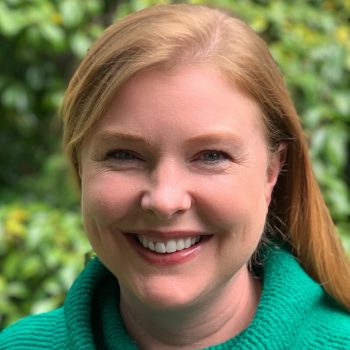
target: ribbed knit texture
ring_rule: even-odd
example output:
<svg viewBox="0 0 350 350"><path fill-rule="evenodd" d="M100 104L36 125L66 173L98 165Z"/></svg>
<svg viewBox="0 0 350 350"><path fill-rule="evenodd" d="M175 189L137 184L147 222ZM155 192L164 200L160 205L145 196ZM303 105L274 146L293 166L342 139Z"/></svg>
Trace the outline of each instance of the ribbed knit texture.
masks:
<svg viewBox="0 0 350 350"><path fill-rule="evenodd" d="M303 270L294 257L285 250L274 247L267 250L263 262L263 290L256 314L250 325L241 333L224 343L207 348L213 350L233 349L237 350L284 349L329 349L350 350L350 314L338 306ZM105 349L121 350L138 348L128 335L118 312L119 290L117 281L109 271L96 258L89 262L68 293L64 306L54 311L43 314L26 317L0 333L0 350L13 349L23 350L30 349L72 349L76 350Z"/></svg>

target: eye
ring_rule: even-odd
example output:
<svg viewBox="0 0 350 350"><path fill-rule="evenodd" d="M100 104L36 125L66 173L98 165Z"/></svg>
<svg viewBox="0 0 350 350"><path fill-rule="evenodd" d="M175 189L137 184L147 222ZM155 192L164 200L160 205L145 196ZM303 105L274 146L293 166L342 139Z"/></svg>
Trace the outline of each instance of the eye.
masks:
<svg viewBox="0 0 350 350"><path fill-rule="evenodd" d="M214 164L231 159L231 158L226 152L217 150L205 150L200 153L198 159L199 157L199 160L204 162L207 163L214 163Z"/></svg>
<svg viewBox="0 0 350 350"><path fill-rule="evenodd" d="M113 150L107 153L106 158L107 159L111 160L124 161L131 161L140 159L134 152L127 150L122 149L120 150Z"/></svg>

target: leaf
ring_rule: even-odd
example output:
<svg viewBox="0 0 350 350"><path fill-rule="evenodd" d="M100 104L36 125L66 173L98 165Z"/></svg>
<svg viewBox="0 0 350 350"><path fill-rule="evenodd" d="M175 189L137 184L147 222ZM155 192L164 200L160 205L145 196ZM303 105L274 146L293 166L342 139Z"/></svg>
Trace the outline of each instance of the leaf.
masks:
<svg viewBox="0 0 350 350"><path fill-rule="evenodd" d="M91 44L91 39L82 33L79 33L79 32L72 36L70 43L71 49L72 51L76 56L81 58L85 56Z"/></svg>
<svg viewBox="0 0 350 350"><path fill-rule="evenodd" d="M39 27L39 29L44 38L49 42L51 46L55 48L57 50L62 50L65 46L65 34L63 30L58 26L54 24L45 22L47 23L42 23Z"/></svg>
<svg viewBox="0 0 350 350"><path fill-rule="evenodd" d="M75 27L79 25L82 21L83 17L83 13L81 3L80 1L72 0L64 0L59 3L60 12L61 12L63 20L63 23L68 27Z"/></svg>

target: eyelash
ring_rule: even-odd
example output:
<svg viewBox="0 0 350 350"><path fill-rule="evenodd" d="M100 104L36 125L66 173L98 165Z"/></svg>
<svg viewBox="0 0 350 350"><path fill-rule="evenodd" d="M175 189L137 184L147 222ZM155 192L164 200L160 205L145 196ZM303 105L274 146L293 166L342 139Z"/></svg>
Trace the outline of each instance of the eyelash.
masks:
<svg viewBox="0 0 350 350"><path fill-rule="evenodd" d="M200 152L199 156L201 156L211 154L215 154L219 157L217 159L205 160L204 159L202 160L206 163L212 163L216 164L223 161L230 160L232 159L226 152L218 150L205 150L201 152Z"/></svg>
<svg viewBox="0 0 350 350"><path fill-rule="evenodd" d="M199 153L195 156L194 161L202 161L207 164L217 164L224 161L232 160L232 157L224 151L216 150L204 150ZM139 161L143 159L133 152L126 149L121 149L119 150L115 150L111 151L106 154L106 160L111 159L122 162ZM215 159L200 159L206 155L212 155L215 154Z"/></svg>
<svg viewBox="0 0 350 350"><path fill-rule="evenodd" d="M111 151L106 154L106 159L112 159L120 161L127 161L140 160L140 158L133 152L126 149L122 149L118 150L115 150ZM122 154L124 154L124 157L127 153L128 157L125 159L126 158L122 158L118 157Z"/></svg>

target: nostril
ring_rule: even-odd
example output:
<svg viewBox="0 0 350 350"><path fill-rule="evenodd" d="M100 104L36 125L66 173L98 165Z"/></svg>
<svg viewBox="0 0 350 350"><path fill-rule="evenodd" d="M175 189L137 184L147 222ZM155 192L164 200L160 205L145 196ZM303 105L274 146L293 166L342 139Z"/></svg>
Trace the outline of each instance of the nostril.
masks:
<svg viewBox="0 0 350 350"><path fill-rule="evenodd" d="M147 192L142 195L141 202L141 208L145 211L151 212L159 219L163 220L167 220L171 218L175 215L185 211L191 208L192 202L191 197L188 193L177 190L167 191L157 191Z"/></svg>

